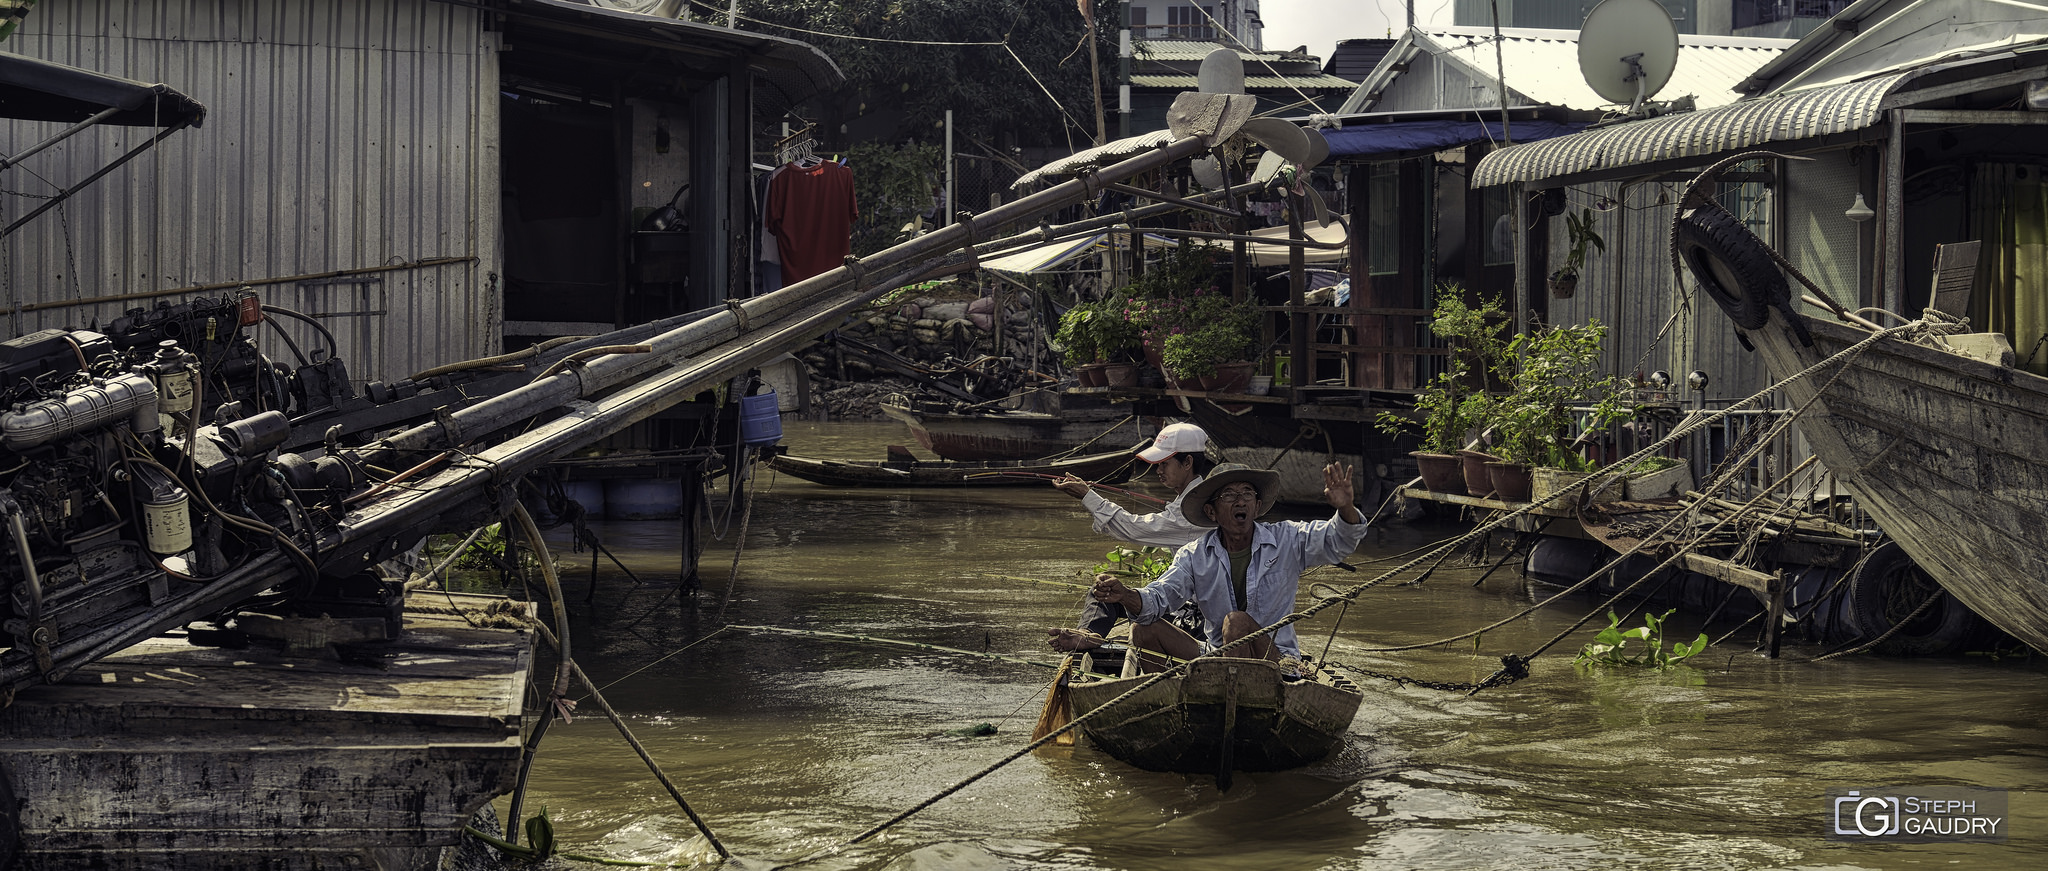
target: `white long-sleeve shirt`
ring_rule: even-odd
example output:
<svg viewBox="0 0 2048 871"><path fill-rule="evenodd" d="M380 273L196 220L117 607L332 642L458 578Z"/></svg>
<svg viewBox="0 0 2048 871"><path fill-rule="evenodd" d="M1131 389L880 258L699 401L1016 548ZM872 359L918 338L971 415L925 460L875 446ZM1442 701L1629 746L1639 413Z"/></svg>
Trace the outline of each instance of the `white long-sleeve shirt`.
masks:
<svg viewBox="0 0 2048 871"><path fill-rule="evenodd" d="M1293 611L1301 573L1310 566L1338 564L1357 548L1367 531L1367 523L1346 524L1338 512L1329 519L1311 522L1287 521L1255 524L1251 559L1246 570L1246 612L1263 627L1277 622ZM1222 645L1222 618L1235 608L1229 555L1218 532L1205 530L1207 534L1179 548L1169 569L1159 579L1138 590L1144 606L1133 619L1139 624L1155 622L1192 597L1205 615L1205 633L1211 646ZM1274 644L1287 656L1300 656L1294 629L1291 624L1273 633Z"/></svg>
<svg viewBox="0 0 2048 871"><path fill-rule="evenodd" d="M1209 529L1186 522L1181 513L1182 497L1202 481L1202 477L1196 476L1164 508L1153 514L1136 515L1091 490L1082 497L1082 504L1092 514L1092 530L1130 543L1177 548L1200 537Z"/></svg>

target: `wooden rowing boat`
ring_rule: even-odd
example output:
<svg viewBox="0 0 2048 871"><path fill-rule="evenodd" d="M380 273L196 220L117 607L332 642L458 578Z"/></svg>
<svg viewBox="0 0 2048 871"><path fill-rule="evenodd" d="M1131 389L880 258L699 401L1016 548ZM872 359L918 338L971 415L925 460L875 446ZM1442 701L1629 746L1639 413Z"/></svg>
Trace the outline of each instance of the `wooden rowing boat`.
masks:
<svg viewBox="0 0 2048 871"><path fill-rule="evenodd" d="M767 461L775 471L828 486L881 487L1048 486L1048 476L1071 474L1091 482L1111 484L1127 481L1139 466L1132 449L1127 448L1116 451L1061 459L990 461L924 461L908 459L869 461L823 459L781 454Z"/></svg>
<svg viewBox="0 0 2048 871"><path fill-rule="evenodd" d="M1118 407L1066 408L1055 414L998 409L961 412L936 404L900 405L882 402L879 409L886 415L905 424L922 447L943 459L958 461L1017 460L1049 456L1080 448L1084 450L1134 444L1146 440L1141 424L1127 409Z"/></svg>
<svg viewBox="0 0 2048 871"><path fill-rule="evenodd" d="M1191 661L1184 675L1164 679L1115 707L1085 720L1080 728L1096 746L1117 759L1147 770L1216 775L1220 788L1228 788L1232 770L1267 771L1298 767L1325 758L1341 742L1363 698L1357 685L1323 668L1308 679L1284 681L1278 664L1267 660L1210 656ZM1076 717L1092 712L1152 677L1142 675L1073 683L1069 688Z"/></svg>

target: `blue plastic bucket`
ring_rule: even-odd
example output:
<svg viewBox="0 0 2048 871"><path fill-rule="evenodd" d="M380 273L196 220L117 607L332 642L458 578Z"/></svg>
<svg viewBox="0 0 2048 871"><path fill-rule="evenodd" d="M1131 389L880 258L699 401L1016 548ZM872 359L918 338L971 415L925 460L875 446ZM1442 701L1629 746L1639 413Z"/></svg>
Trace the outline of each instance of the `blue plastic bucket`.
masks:
<svg viewBox="0 0 2048 871"><path fill-rule="evenodd" d="M772 445L779 441L782 435L782 427L777 397L774 391L768 390L757 395L740 397L740 431L743 443L750 446Z"/></svg>

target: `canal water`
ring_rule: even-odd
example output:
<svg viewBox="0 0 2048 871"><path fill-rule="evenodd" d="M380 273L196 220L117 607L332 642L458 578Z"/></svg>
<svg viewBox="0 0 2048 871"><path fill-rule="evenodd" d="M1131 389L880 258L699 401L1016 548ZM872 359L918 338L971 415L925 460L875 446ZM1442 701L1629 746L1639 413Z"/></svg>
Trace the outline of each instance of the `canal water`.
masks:
<svg viewBox="0 0 2048 871"><path fill-rule="evenodd" d="M846 842L1027 744L1051 671L1028 664L719 627L766 626L875 636L1053 662L1042 632L1074 620L1079 591L1021 579L1074 580L1108 549L1076 502L1050 488L896 491L826 488L763 470L750 516L723 516L702 562L703 592L677 597L674 524L602 521L593 527L638 581L601 558L592 588L589 552L570 553L566 530L554 530L572 614L576 657L741 868L764 869L806 857L814 869L1438 869L2043 867L2048 844L2048 684L2038 660L1973 658L1908 660L1859 656L1815 663L1796 645L1776 662L1752 652L1748 629L1676 671L1582 670L1570 662L1590 628L1535 661L1530 679L1472 696L1367 678L1365 702L1340 752L1305 770L1240 775L1226 793L1206 777L1141 772L1083 745L1024 757L860 845ZM1363 649L1436 640L1496 621L1546 595L1506 568L1473 587L1483 569L1445 567L1420 586L1372 588L1339 620L1335 608L1300 626L1304 649L1356 666L1440 682L1476 682L1496 669L1500 654L1532 650L1595 605L1584 599L1447 648L1393 654ZM592 701L584 701L573 724L552 726L533 772L525 810L547 809L562 850L621 859L686 864L714 859L704 840ZM2010 791L2004 844L1873 844L1824 840L1832 815L1828 789L1966 785ZM802 455L870 459L909 434L896 424L787 423L783 442ZM1357 576L1326 570L1314 579L1348 587L1401 553L1459 531L1441 525L1384 527L1359 551ZM985 722L996 732L981 738L950 734ZM1685 638L1700 626L1673 618Z"/></svg>

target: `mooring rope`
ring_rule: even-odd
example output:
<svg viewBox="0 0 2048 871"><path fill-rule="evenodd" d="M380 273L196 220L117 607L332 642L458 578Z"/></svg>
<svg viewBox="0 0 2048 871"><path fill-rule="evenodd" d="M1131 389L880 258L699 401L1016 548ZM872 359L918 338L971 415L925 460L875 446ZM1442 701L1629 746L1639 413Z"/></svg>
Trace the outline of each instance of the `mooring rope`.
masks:
<svg viewBox="0 0 2048 871"><path fill-rule="evenodd" d="M1847 363L1884 338L1928 328L1928 318L1910 324L1873 332L1870 336L1713 414L1681 424L1661 439L1610 466L1599 475L1619 477L1676 441L1758 402L1790 384L1809 377L1833 365ZM1431 552L1335 596L1330 597L1221 647L1218 652L1266 635L1311 616L1339 601L1347 601L1438 554ZM1487 535L1514 519L1530 513L1580 488L1590 491L1597 478L1578 488L1566 489L1501 515L1445 546L1454 548L1480 535ZM1515 681L1527 675L1527 661L1559 641L1555 637L1527 657L1511 654L1502 657L1503 668L1472 691ZM1706 492L1717 492L1733 485L1735 468L1731 463L1710 485ZM1824 385L1807 404L1774 425L1780 429L1789 425L1826 391ZM1589 616L1577 622L1570 631L1575 631ZM1761 439L1754 451L1769 443ZM1642 548L1640 542L1630 553ZM1583 589L1584 582L1572 589ZM1844 365L1837 378L1848 368Z"/></svg>

